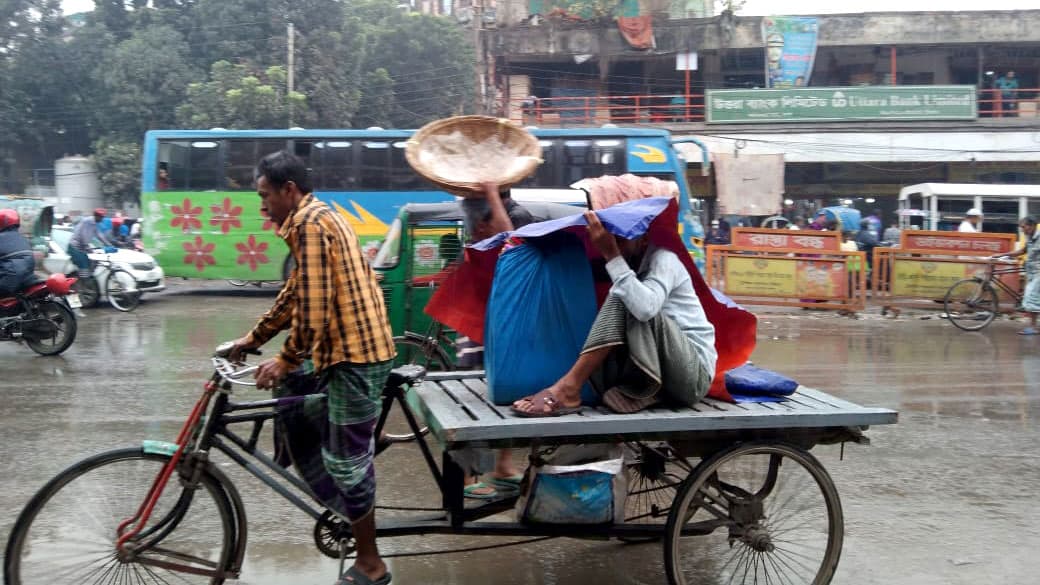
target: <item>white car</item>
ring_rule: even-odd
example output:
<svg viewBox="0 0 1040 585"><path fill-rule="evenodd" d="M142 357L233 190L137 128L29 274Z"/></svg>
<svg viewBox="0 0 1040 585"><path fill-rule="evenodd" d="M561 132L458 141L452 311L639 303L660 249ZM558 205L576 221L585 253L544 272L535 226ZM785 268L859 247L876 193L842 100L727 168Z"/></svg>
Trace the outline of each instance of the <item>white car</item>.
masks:
<svg viewBox="0 0 1040 585"><path fill-rule="evenodd" d="M142 252L121 248L110 255L99 248L87 256L93 261L110 259L114 264L127 271L135 278L138 290L142 292L158 292L165 289L165 275L163 269L157 265L153 257ZM67 251L72 235L72 230L56 227L52 229L47 258L43 260L44 269L49 273L71 274L77 270Z"/></svg>

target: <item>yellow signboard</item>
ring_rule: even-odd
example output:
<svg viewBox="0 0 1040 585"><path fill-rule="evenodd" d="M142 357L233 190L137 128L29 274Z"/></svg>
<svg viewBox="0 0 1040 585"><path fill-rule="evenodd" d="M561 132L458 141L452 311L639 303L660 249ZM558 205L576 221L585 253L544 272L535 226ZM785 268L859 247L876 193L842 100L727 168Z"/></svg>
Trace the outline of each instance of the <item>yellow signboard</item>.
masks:
<svg viewBox="0 0 1040 585"><path fill-rule="evenodd" d="M944 298L949 288L959 280L974 276L981 268L978 264L895 258L892 265L891 290L892 296L899 296L940 299Z"/></svg>
<svg viewBox="0 0 1040 585"><path fill-rule="evenodd" d="M785 297L792 297L797 295L797 261L792 258L773 258L751 257L744 258L728 256L725 263L725 293L734 295Z"/></svg>

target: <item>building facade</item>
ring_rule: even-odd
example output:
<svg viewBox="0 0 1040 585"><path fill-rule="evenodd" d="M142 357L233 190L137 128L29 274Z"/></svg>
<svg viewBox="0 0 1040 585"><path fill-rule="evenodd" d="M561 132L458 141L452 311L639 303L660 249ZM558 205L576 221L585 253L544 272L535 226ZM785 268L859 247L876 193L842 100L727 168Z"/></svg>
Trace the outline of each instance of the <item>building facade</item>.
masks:
<svg viewBox="0 0 1040 585"><path fill-rule="evenodd" d="M498 0L495 21L481 30L489 108L497 114L537 126L636 124L669 128L676 136L695 138L715 156L783 155L785 214L798 213L808 207L843 203L893 212L900 187L922 182L1040 183L1040 11L918 12L821 15L814 17L816 42L810 74L787 93L765 93L768 50L761 16L711 15L706 4L646 0L622 5L611 14L588 9L596 2L577 2L560 7L561 0ZM923 108L907 108L908 116L825 117L820 119L729 119L712 106L738 103L709 100L714 91L747 90L738 96L749 104L759 96L804 98L813 95L854 99L873 95L896 104L910 104L942 94L964 106L960 114L948 116ZM700 149L688 143L692 188L710 204L720 177L699 172ZM1014 70L1016 89L1005 89Z"/></svg>

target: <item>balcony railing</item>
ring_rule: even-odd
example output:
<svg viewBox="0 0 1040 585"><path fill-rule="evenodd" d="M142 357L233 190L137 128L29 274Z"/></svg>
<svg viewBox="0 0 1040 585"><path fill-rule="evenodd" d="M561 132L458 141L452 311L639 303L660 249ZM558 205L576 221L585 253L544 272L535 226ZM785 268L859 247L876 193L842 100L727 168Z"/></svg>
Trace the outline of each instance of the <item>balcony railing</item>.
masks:
<svg viewBox="0 0 1040 585"><path fill-rule="evenodd" d="M705 121L705 93L691 93L687 94L658 94L541 98L534 100L519 98L510 100L508 111L511 119L524 124L555 126L581 126L611 123L641 124L693 123ZM1040 87L1014 90L1014 97L1008 100L998 88L977 91L977 107L979 117L1011 118L1016 117L1040 118Z"/></svg>

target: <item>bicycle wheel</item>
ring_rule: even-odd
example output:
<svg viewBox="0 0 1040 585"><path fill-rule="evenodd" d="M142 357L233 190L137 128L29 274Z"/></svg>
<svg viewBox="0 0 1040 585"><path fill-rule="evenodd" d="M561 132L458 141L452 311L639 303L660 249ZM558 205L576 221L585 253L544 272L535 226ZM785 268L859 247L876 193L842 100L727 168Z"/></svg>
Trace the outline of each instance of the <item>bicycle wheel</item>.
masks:
<svg viewBox="0 0 1040 585"><path fill-rule="evenodd" d="M949 320L957 327L966 331L976 331L985 327L994 320L998 311L998 300L997 293L990 284L981 278L976 277L959 281L950 287L944 299L944 309Z"/></svg>
<svg viewBox="0 0 1040 585"><path fill-rule="evenodd" d="M713 583L790 583L824 585L830 583L838 563L843 543L843 517L839 497L831 479L818 461L806 451L783 444L749 443L728 449L704 461L684 483L669 516L664 547L666 571L670 585Z"/></svg>
<svg viewBox="0 0 1040 585"><path fill-rule="evenodd" d="M46 337L28 334L24 336L26 343L32 350L41 355L57 355L66 350L73 342L77 333L77 322L74 314L62 301L44 300L37 303L40 315L51 321L55 327L53 334Z"/></svg>
<svg viewBox="0 0 1040 585"><path fill-rule="evenodd" d="M133 543L139 551L130 558L120 558L115 548L117 526L137 511L169 456L145 453L140 447L107 452L81 461L56 476L37 493L19 515L8 541L4 563L5 585L66 585L130 583L181 583L214 585L223 583L236 538L233 512L223 487L209 474L204 472L195 490L184 490L175 473L157 504L148 525ZM179 565L182 570L175 570L169 565Z"/></svg>
<svg viewBox="0 0 1040 585"><path fill-rule="evenodd" d="M86 278L79 278L74 285L74 289L78 294L83 308L87 308L94 307L98 302L100 295L97 280L91 276Z"/></svg>
<svg viewBox="0 0 1040 585"><path fill-rule="evenodd" d="M420 365L430 371L445 371L450 369L450 360L442 348L433 340L407 331L405 335L393 337L397 354L395 361L395 367L411 364ZM413 432L398 433L384 432L382 438L391 443L409 442L417 438ZM420 433L424 435L429 431L426 425L420 427ZM422 423L420 415L413 411L413 415Z"/></svg>
<svg viewBox="0 0 1040 585"><path fill-rule="evenodd" d="M106 281L106 295L111 305L118 310L125 312L131 311L139 305L142 293L137 288L136 281L132 275L125 271L121 270L114 270L110 272Z"/></svg>
<svg viewBox="0 0 1040 585"><path fill-rule="evenodd" d="M692 469L692 465L683 457L674 452L669 445L660 443L650 444L632 443L626 445L625 467L627 474L627 497L625 501L625 524L657 524L663 529L679 488ZM660 537L620 537L619 540L630 544L657 541Z"/></svg>
<svg viewBox="0 0 1040 585"><path fill-rule="evenodd" d="M395 360L395 367L403 365L421 365L429 371L446 371L451 369L451 359L439 344L437 340L413 333L407 332L403 335L393 337L397 356Z"/></svg>

